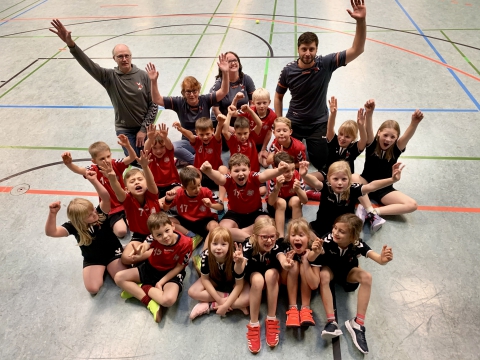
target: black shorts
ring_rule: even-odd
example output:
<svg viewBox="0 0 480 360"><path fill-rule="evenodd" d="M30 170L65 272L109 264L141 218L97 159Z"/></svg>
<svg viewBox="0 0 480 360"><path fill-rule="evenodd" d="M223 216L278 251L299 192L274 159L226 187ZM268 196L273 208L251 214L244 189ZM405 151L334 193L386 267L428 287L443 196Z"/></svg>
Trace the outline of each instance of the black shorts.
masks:
<svg viewBox="0 0 480 360"><path fill-rule="evenodd" d="M292 210L288 205L288 203L292 197L288 197L290 198L283 199L286 201L287 205L285 211L285 220L290 219L292 216ZM270 205L267 201L267 211L269 215L273 218L275 218L275 214L276 210L274 206Z"/></svg>
<svg viewBox="0 0 480 360"><path fill-rule="evenodd" d="M177 187L181 186L181 184L175 183L169 185L161 187L162 186L157 186L158 190L158 198L160 199L166 196L166 192L171 190Z"/></svg>
<svg viewBox="0 0 480 360"><path fill-rule="evenodd" d="M212 221L217 221L213 216L211 217L200 219L196 221L192 221L182 217L180 215L176 216L176 218L180 223L183 226L188 230L192 231L193 233L201 235L205 239L208 234L207 225Z"/></svg>
<svg viewBox="0 0 480 360"><path fill-rule="evenodd" d="M333 281L338 284L342 286L344 288L345 292L351 292L355 291L358 287L360 283L353 283L347 282L347 278L349 273L355 266L344 268L333 267L329 266L329 267L333 273L334 277Z"/></svg>
<svg viewBox="0 0 480 360"><path fill-rule="evenodd" d="M383 204L381 201L382 198L388 194L394 191L396 191L392 185L386 187L375 191L368 194L369 198L379 204Z"/></svg>
<svg viewBox="0 0 480 360"><path fill-rule="evenodd" d="M148 243L152 243L153 239L154 238L150 235L152 234L145 235L137 232L133 232L132 236L130 241L142 242L147 241Z"/></svg>
<svg viewBox="0 0 480 360"><path fill-rule="evenodd" d="M121 258L122 252L123 249L121 247L119 248L120 252L116 252L110 256L107 256L103 259L94 259L96 260L89 259L85 259L84 257L83 264L83 268L85 268L89 266L99 265L103 266L107 266L113 261Z"/></svg>
<svg viewBox="0 0 480 360"><path fill-rule="evenodd" d="M246 280L247 278L250 283L250 278L253 273L257 272L263 275L264 276L267 270L272 269L277 269L280 273L282 268L280 263L276 257L273 261L271 258L268 264L264 262L251 262L246 266L245 271L245 278Z"/></svg>
<svg viewBox="0 0 480 360"><path fill-rule="evenodd" d="M250 213L244 214L239 213L228 210L223 217L222 220L228 219L234 221L237 225L239 229L245 228L251 225L253 225L257 217L263 215L269 215L266 213L262 211L264 210L260 209L258 210Z"/></svg>
<svg viewBox="0 0 480 360"><path fill-rule="evenodd" d="M154 286L171 270L165 271L160 271L153 267L148 260L140 264L137 268L139 273L140 281L143 285L149 285ZM179 287L179 295L183 288L183 283L186 273L184 268L179 274L171 279L166 283L176 283Z"/></svg>
<svg viewBox="0 0 480 360"><path fill-rule="evenodd" d="M204 174L202 174L202 178L201 183L202 187L205 187L211 190L212 191L218 190L219 188L219 186L211 179L206 175Z"/></svg>
<svg viewBox="0 0 480 360"><path fill-rule="evenodd" d="M117 212L108 216L109 222L110 227L113 228L114 224L119 221L122 220L126 223L126 216L124 210Z"/></svg>

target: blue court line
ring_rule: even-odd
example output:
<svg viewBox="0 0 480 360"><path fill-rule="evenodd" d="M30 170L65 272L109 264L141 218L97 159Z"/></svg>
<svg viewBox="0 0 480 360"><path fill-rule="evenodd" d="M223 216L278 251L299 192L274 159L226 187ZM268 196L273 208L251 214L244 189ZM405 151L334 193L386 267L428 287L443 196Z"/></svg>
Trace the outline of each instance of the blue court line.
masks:
<svg viewBox="0 0 480 360"><path fill-rule="evenodd" d="M36 5L29 9L28 9L12 18L9 19L1 23L0 22L0 26L1 26L13 19L14 19L30 11L39 6L48 1L49 0L45 0L40 3Z"/></svg>
<svg viewBox="0 0 480 360"><path fill-rule="evenodd" d="M435 53L440 60L445 64L447 63L435 47L425 35L423 32L404 8L398 0L394 0L400 8L411 22L413 25L422 36L427 43ZM480 110L480 104L471 93L463 83L452 69L448 68L447 69L462 88L478 109Z"/></svg>

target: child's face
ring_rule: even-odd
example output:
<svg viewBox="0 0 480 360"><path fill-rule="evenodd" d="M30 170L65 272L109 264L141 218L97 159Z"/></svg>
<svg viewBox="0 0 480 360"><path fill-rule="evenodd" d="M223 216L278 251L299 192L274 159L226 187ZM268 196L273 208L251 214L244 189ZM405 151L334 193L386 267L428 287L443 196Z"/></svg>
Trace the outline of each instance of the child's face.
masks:
<svg viewBox="0 0 480 360"><path fill-rule="evenodd" d="M347 223L343 223L338 222L334 224L332 232L334 242L339 245L339 246L344 248L346 247L353 242L352 236L350 230Z"/></svg>
<svg viewBox="0 0 480 360"><path fill-rule="evenodd" d="M207 130L197 130L196 133L197 135L204 144L208 144L211 140L214 135L213 129L209 129Z"/></svg>
<svg viewBox="0 0 480 360"><path fill-rule="evenodd" d="M95 158L92 159L92 162L97 165L99 164L102 165L103 163L103 161L105 161L111 164L112 160L111 157L111 151L109 150L103 150L105 151L100 151Z"/></svg>
<svg viewBox="0 0 480 360"><path fill-rule="evenodd" d="M236 128L235 130L235 134L237 138L238 141L243 144L247 142L250 134L250 129L248 128Z"/></svg>
<svg viewBox="0 0 480 360"><path fill-rule="evenodd" d="M157 142L158 143L154 144L151 150L154 156L158 157L156 158L162 158L166 151L166 149L165 145Z"/></svg>
<svg viewBox="0 0 480 360"><path fill-rule="evenodd" d="M93 206L91 210L89 213L85 218L84 220L86 224L90 224L95 223L99 220L99 217L97 212L95 208Z"/></svg>
<svg viewBox="0 0 480 360"><path fill-rule="evenodd" d="M177 239L177 235L174 231L174 225L169 224L165 224L165 225L159 228L152 231L152 235L154 239L155 240L161 244L167 246L173 245L176 241Z"/></svg>
<svg viewBox="0 0 480 360"><path fill-rule="evenodd" d="M301 229L297 227L296 231L291 230L289 237L291 248L298 254L303 254L306 250L308 248L309 238L309 233L305 232Z"/></svg>
<svg viewBox="0 0 480 360"><path fill-rule="evenodd" d="M188 196L192 197L196 197L199 193L201 188L201 179L199 178L195 178L194 181L192 181L185 187L184 188Z"/></svg>
<svg viewBox="0 0 480 360"><path fill-rule="evenodd" d="M271 102L269 98L257 98L255 99L254 100L254 104L256 108L257 113L261 116L265 116L267 112L269 106Z"/></svg>
<svg viewBox="0 0 480 360"><path fill-rule="evenodd" d="M213 239L210 245L210 250L218 262L224 261L229 249L229 243L222 238L218 236L217 237Z"/></svg>
<svg viewBox="0 0 480 360"><path fill-rule="evenodd" d="M394 144L398 137L398 134L396 130L391 128L384 128L384 129L380 131L379 130L377 134L378 136L378 141L382 150L386 150L391 146Z"/></svg>
<svg viewBox="0 0 480 360"><path fill-rule="evenodd" d="M127 191L133 195L134 196L142 196L140 195L146 194L145 193L147 189L147 183L143 173L139 172L137 172L129 178L128 179L126 183Z"/></svg>
<svg viewBox="0 0 480 360"><path fill-rule="evenodd" d="M278 142L282 144L283 143L288 142L292 133L292 129L289 128L286 124L282 123L278 122L280 123L275 123L274 134L274 135Z"/></svg>
<svg viewBox="0 0 480 360"><path fill-rule="evenodd" d="M288 164L288 169L283 175L285 179L286 182L288 182L292 180L295 170L295 165L293 162L292 164Z"/></svg>
<svg viewBox="0 0 480 360"><path fill-rule="evenodd" d="M241 164L239 165L234 165L230 170L230 174L235 183L240 186L244 186L247 182L250 171L250 167L245 164Z"/></svg>
<svg viewBox="0 0 480 360"><path fill-rule="evenodd" d="M334 173L328 178L328 180L333 190L336 194L340 194L347 190L347 189L349 185L349 179L347 174L343 171L339 171Z"/></svg>
<svg viewBox="0 0 480 360"><path fill-rule="evenodd" d="M354 141L354 137L353 137L348 133L344 131L341 129L339 129L339 131L338 136L337 134L339 144L342 148L346 148Z"/></svg>
<svg viewBox="0 0 480 360"><path fill-rule="evenodd" d="M275 244L277 239L277 235L276 228L273 226L267 226L260 230L259 234L255 234L259 247L259 249L262 253L271 251L273 248Z"/></svg>

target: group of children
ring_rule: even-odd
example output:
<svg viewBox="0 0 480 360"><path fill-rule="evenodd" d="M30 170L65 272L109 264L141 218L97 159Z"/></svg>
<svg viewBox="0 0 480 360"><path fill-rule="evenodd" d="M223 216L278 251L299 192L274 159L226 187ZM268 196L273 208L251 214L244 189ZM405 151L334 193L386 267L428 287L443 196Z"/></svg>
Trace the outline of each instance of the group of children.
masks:
<svg viewBox="0 0 480 360"><path fill-rule="evenodd" d="M62 154L63 161L70 170L85 177L96 189L101 203L96 207L86 199L73 199L67 207L68 222L57 227L56 215L60 209L60 202L51 203L45 230L47 235L55 237L75 236L84 258L83 275L86 290L95 295L102 285L105 268L122 291L121 298L137 298L151 311L156 322L161 320L163 307L173 306L182 290L185 271L195 248L205 238L204 250L193 259L201 277L188 289L189 296L198 302L191 311L191 319L213 311L222 316L235 308L251 317L247 329L248 349L255 354L261 349L259 312L263 289L267 291L266 342L271 348L279 343L280 325L276 313L279 284L286 284L288 294L287 327L315 326L310 303L311 292L319 288L327 319L321 338L329 339L342 334L334 315L330 284L333 280L352 292L359 286L357 316L344 324L361 353L368 353L364 323L371 287L371 275L359 267L357 257L362 255L384 265L393 259L392 249L384 245L379 255L360 239L363 223L367 220L373 233L385 222L379 215L404 214L416 210L415 200L394 189L392 185L400 179L403 166L397 162L424 115L418 110L414 112L410 125L401 137L397 121L385 121L375 135L372 123L375 102L371 99L357 112L357 121L347 120L334 132L338 100L331 98L327 134L329 153L326 167L310 173L303 143L293 138L290 119L276 116L270 107L270 95L264 88L253 92L253 106L244 105L238 110L235 105L240 96L234 98L226 116L218 115L216 129L210 117L196 119L194 132L174 122L173 127L187 139L195 151L194 165L177 170L174 157L174 149L165 124L149 125L144 149L138 158L124 135L118 135L119 144L128 150L129 156L113 161L109 146L102 142L93 143L89 149L93 164L85 168L75 165L69 152ZM302 215L302 206L310 199L320 200L316 219L310 223ZM361 175L354 174L354 159L366 149L365 167ZM227 167L221 158L222 136L231 150ZM123 248L119 240L130 234L132 240ZM384 206L374 210L369 197ZM267 212L263 212L262 197L266 198ZM297 296L300 287L301 305L297 307ZM225 194L228 200L228 211L224 211ZM236 117L232 130L229 123L232 117ZM274 140L267 148L273 133ZM218 197L211 191L218 189Z"/></svg>

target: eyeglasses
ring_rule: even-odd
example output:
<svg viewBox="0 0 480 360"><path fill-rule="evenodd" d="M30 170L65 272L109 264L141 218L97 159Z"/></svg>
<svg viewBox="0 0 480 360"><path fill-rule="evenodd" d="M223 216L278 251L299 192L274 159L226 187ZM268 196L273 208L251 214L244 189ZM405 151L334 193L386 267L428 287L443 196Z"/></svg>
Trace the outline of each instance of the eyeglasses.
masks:
<svg viewBox="0 0 480 360"><path fill-rule="evenodd" d="M125 55L117 55L116 58L119 59L128 59L132 56L127 54Z"/></svg>
<svg viewBox="0 0 480 360"><path fill-rule="evenodd" d="M272 235L256 234L261 240L265 241L271 239L271 240L275 240L276 238L276 234Z"/></svg>
<svg viewBox="0 0 480 360"><path fill-rule="evenodd" d="M232 59L234 60L228 60L228 63L231 64L238 63L238 60L236 59Z"/></svg>
<svg viewBox="0 0 480 360"><path fill-rule="evenodd" d="M183 92L187 95L192 95L190 94L196 95L198 92L198 90L186 90Z"/></svg>

